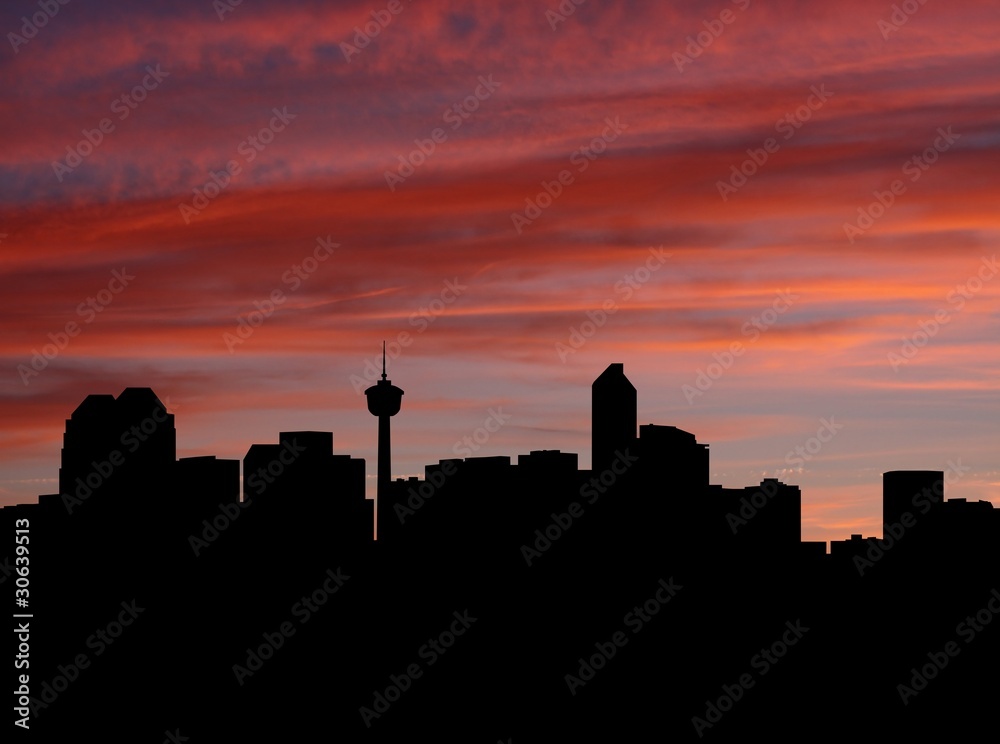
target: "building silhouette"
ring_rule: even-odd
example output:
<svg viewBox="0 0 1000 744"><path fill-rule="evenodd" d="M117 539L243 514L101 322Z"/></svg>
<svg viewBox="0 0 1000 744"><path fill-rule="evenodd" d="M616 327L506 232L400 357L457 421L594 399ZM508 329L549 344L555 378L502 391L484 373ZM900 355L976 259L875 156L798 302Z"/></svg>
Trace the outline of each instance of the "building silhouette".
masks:
<svg viewBox="0 0 1000 744"><path fill-rule="evenodd" d="M167 474L173 468L176 457L176 434L173 417L150 388L127 388L116 398L110 395L89 395L67 420L59 472L59 494L70 494L81 500L95 493L103 493L106 504L114 500L120 508L129 508L141 502L127 497L138 488L163 485L150 480L150 473Z"/></svg>
<svg viewBox="0 0 1000 744"><path fill-rule="evenodd" d="M630 446L636 437L637 415L637 391L624 373L624 364L616 363L609 366L592 384L592 470L599 472L607 468L616 458L615 452Z"/></svg>
<svg viewBox="0 0 1000 744"><path fill-rule="evenodd" d="M942 503L944 498L944 471L890 471L883 474L883 524L887 525L900 522L904 513L909 512L913 514L929 511Z"/></svg>
<svg viewBox="0 0 1000 744"><path fill-rule="evenodd" d="M388 494L391 487L391 451L390 418L400 411L403 390L393 385L387 378L385 366L385 344L383 344L383 368L381 378L375 385L366 389L365 393L369 412L378 418L377 483L377 497L380 504L384 502L388 506ZM379 514L383 511L380 505Z"/></svg>
<svg viewBox="0 0 1000 744"><path fill-rule="evenodd" d="M423 478L391 479L389 418L399 412L402 392L384 377L367 391L368 410L378 419L378 542L374 502L365 497L365 460L335 451L333 432L281 431L275 443L251 443L241 463L209 456L177 459L174 418L148 387L87 397L67 420L59 473L60 492L0 511L9 556L18 519L30 523L32 643L27 718L39 742L93 734L108 742L152 740L176 729L193 741L280 741L324 735L348 741L399 741L418 736L444 741L618 740L646 736L653 730L666 738L730 740L756 730L779 742L806 737L945 735L957 741L992 724L1000 632L990 625L1000 611L1000 516L988 501L945 500L943 471L886 471L883 480L884 535L816 543L801 540L801 488L772 478L738 488L710 483L709 446L675 425L637 424L637 391L616 363L593 381L592 469L580 470L578 454L543 449L513 456L449 458L425 466Z"/></svg>

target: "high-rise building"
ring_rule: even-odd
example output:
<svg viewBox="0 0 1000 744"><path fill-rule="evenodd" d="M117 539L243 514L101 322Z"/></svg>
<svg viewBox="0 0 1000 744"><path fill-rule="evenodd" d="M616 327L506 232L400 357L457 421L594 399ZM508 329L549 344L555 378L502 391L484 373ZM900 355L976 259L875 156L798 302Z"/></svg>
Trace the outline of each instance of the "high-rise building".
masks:
<svg viewBox="0 0 1000 744"><path fill-rule="evenodd" d="M173 416L150 388L127 388L116 398L110 395L89 395L66 421L59 475L60 493L89 499L92 495L116 493L131 498L150 493L165 486L164 476L172 471L176 455L176 433Z"/></svg>
<svg viewBox="0 0 1000 744"><path fill-rule="evenodd" d="M915 517L936 510L944 500L944 471L890 471L883 474L883 525L899 523L904 512L909 512Z"/></svg>
<svg viewBox="0 0 1000 744"><path fill-rule="evenodd" d="M672 426L648 424L639 427L638 452L646 468L654 467L661 472L663 478L672 485L682 487L693 497L692 489L699 492L709 486L709 445L698 443L694 434Z"/></svg>
<svg viewBox="0 0 1000 744"><path fill-rule="evenodd" d="M297 524L296 534L322 540L345 541L363 541L372 539L374 523L373 503L365 497L365 460L333 453L333 433L316 431L280 432L278 444L253 444L243 459L244 491L244 505L256 514L267 513L266 519L289 519Z"/></svg>
<svg viewBox="0 0 1000 744"><path fill-rule="evenodd" d="M608 468L617 456L615 451L622 451L636 440L637 414L637 394L636 389L624 374L622 363L613 363L592 383L592 470L598 472Z"/></svg>

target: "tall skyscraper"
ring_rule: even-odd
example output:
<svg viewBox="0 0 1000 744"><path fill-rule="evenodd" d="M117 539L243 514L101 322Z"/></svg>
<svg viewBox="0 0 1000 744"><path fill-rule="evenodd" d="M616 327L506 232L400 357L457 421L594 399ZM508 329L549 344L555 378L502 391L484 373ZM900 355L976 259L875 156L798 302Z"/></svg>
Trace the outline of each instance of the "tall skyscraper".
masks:
<svg viewBox="0 0 1000 744"><path fill-rule="evenodd" d="M637 393L635 388L625 375L622 363L613 363L592 383L592 471L600 471L608 467L615 459L617 450L623 450L636 440L637 424Z"/></svg>
<svg viewBox="0 0 1000 744"><path fill-rule="evenodd" d="M66 421L59 475L60 493L87 498L90 493L117 494L133 500L165 487L164 474L171 473L176 456L176 434L173 417L150 388L127 388L116 398L110 395L89 395Z"/></svg>

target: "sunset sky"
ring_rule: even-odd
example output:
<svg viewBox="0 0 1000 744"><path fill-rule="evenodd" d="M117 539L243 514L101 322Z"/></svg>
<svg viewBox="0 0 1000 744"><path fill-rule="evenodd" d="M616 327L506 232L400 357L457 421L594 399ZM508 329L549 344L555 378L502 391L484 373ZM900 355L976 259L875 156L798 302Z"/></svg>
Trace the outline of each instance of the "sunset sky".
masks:
<svg viewBox="0 0 1000 744"><path fill-rule="evenodd" d="M639 392L639 422L676 425L710 444L712 482L738 488L774 475L803 488L803 538L825 540L880 534L882 471L963 468L947 497L1000 500L1000 199L1000 14L994 1L877 3L581 1L441 2L71 2L11 0L0 13L0 253L2 386L0 504L28 502L56 490L64 421L87 394L151 386L176 416L179 454L241 458L253 442L276 442L279 430L333 430L335 451L365 458L374 477L376 428L361 391L385 340L390 343L389 377L406 392L394 423L394 476L423 475L423 465L454 456L498 408L509 421L475 445L477 455L510 455L543 448L579 452L582 468L590 465L590 384L611 362L621 362Z"/></svg>

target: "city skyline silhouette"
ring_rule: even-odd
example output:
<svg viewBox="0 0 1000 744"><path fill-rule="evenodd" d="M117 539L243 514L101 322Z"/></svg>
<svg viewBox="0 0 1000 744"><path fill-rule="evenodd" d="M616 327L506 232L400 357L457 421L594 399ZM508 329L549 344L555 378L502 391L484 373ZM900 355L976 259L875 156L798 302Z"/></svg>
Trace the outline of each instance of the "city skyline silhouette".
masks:
<svg viewBox="0 0 1000 744"><path fill-rule="evenodd" d="M399 13L357 2L258 2L254 9L194 0L139 7L110 0L89 14L66 3L50 18L35 0L16 0L0 17L7 36L0 77L11 94L7 133L9 159L0 178L0 250L7 313L0 317L4 375L0 505L23 503L57 487L47 466L58 455L59 419L91 392L149 385L193 423L181 455L243 458L246 445L282 428L328 430L335 414L340 440L358 451L368 435L368 414L353 400L378 379L384 338L389 372L405 361L410 394L443 402L419 431L396 426L396 475L411 476L481 426L491 407L518 400L515 418L484 446L487 454L563 448L590 464L580 397L600 361L625 360L654 420L669 420L713 443L713 481L732 488L765 476L797 481L809 494L803 505L803 533L817 542L881 530L881 475L890 457L903 469L943 469L959 458L973 469L952 485L953 496L987 501L998 477L990 420L999 415L993 330L999 309L990 120L980 102L992 100L993 18L978 2L900 11L859 3L784 13L726 0L718 8L639 1L629 14L592 3L564 8L512 0L503 15L486 3L403 2ZM810 460L797 453L829 417L848 427ZM579 51L613 43L622 45L613 65ZM141 41L124 49L102 43L104 28L115 38L132 38L137 27ZM761 42L788 55L761 56ZM246 398L263 399L250 416Z"/></svg>
<svg viewBox="0 0 1000 744"><path fill-rule="evenodd" d="M990 503L947 500L945 471L884 472L885 535L823 543L801 541L801 489L772 478L738 489L709 484L709 447L674 425L638 424L638 393L619 362L594 378L592 410L594 459L603 468L580 470L576 453L547 450L506 457L447 458L426 467L425 476L382 483L375 503L365 497L365 460L334 449L334 432L281 431L275 444L252 444L241 463L212 457L176 458L176 421L150 388L127 388L119 396L89 395L66 420L59 493L0 511L5 534L30 534L31 576L30 634L23 636L31 663L19 725L45 742L79 727L86 708L101 704L116 712L100 729L108 741L124 741L160 726L195 738L327 730L354 740L391 741L421 731L459 742L472 733L491 740L546 741L565 732L636 735L654 724L688 740L730 736L762 726L777 736L790 736L818 716L837 716L826 731L953 731L987 724L999 641L988 627L1000 609L996 584L1000 518ZM401 394L389 393L387 408L372 401L381 473L389 468L385 419L398 412ZM293 717L260 705L282 693L303 711ZM880 620L850 623L860 603L879 607ZM824 674L833 666L871 661L861 675ZM952 708L959 702L984 706L957 722ZM530 607L545 608L528 623L509 624ZM887 645L885 624L894 618L895 640ZM143 686L122 684L141 673Z"/></svg>

